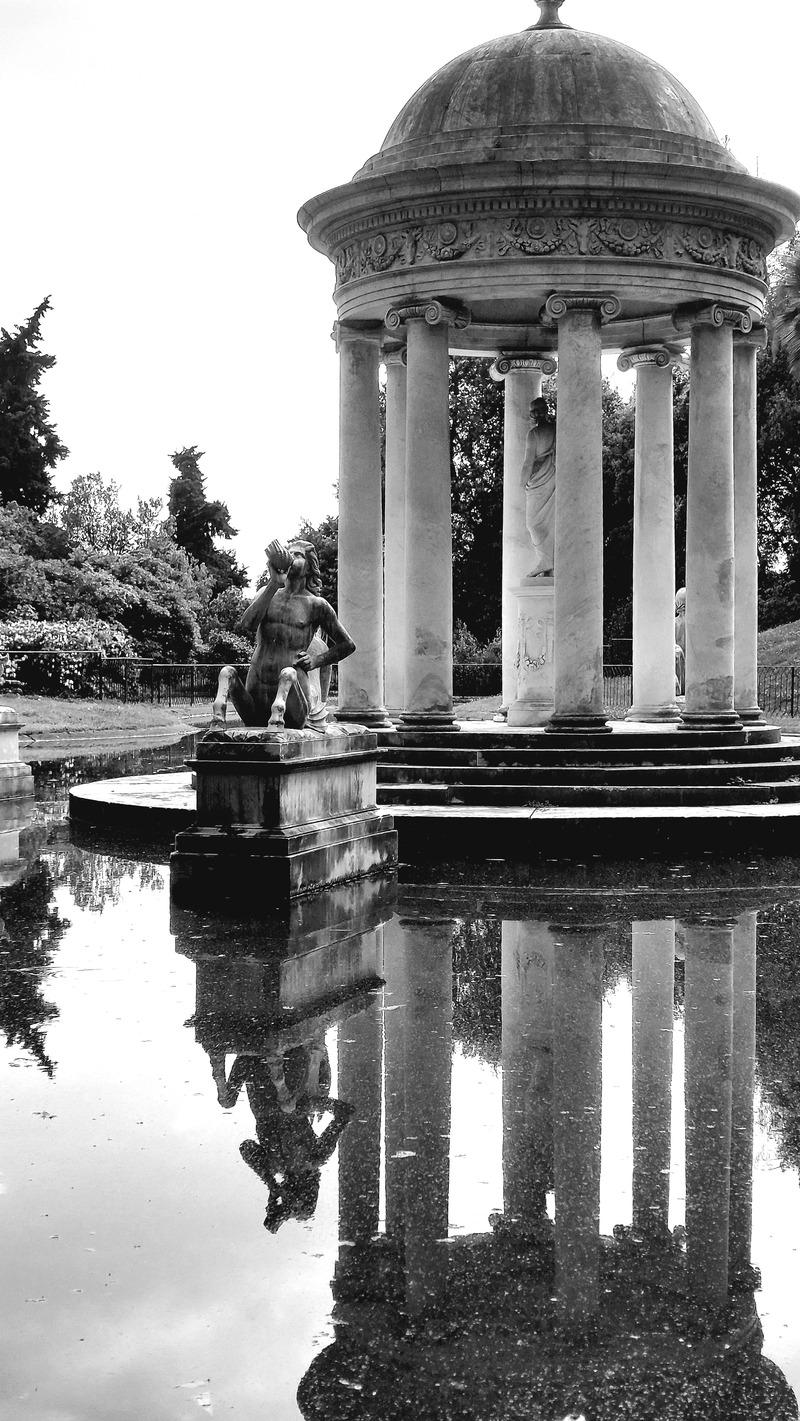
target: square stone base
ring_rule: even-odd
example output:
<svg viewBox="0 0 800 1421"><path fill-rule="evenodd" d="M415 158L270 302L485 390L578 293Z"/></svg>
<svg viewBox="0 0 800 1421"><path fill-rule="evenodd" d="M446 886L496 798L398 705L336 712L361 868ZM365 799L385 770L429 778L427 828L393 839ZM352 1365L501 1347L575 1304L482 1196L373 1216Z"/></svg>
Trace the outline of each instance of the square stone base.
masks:
<svg viewBox="0 0 800 1421"><path fill-rule="evenodd" d="M360 726L332 726L327 732L244 730L211 735L199 744L196 760L188 762L196 774L198 825L177 835L171 863L173 893L178 901L260 900L267 912L294 898L314 893L331 885L361 878L393 866L397 859L397 839L391 815L376 807L377 736Z"/></svg>
<svg viewBox="0 0 800 1421"><path fill-rule="evenodd" d="M391 814L375 809L330 817L320 822L269 830L255 826L233 825L226 827L198 826L178 834L170 861L172 892L177 902L214 902L235 900L251 907L259 902L266 910L275 909L292 899L392 868L397 863L397 836Z"/></svg>

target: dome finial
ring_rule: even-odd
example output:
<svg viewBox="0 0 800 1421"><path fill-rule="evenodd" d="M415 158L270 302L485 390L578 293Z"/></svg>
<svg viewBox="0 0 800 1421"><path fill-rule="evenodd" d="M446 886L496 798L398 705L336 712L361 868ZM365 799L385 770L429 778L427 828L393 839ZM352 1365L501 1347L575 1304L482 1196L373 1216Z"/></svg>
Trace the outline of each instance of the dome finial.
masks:
<svg viewBox="0 0 800 1421"><path fill-rule="evenodd" d="M540 18L534 28L567 28L559 18L559 11L565 0L535 0L541 11Z"/></svg>

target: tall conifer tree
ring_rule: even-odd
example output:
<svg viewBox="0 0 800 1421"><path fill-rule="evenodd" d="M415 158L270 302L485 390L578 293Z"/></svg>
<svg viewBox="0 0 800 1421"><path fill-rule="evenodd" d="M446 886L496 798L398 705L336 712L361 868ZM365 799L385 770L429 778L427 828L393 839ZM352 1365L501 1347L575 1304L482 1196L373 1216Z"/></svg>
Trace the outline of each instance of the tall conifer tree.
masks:
<svg viewBox="0 0 800 1421"><path fill-rule="evenodd" d="M0 327L0 502L18 502L41 515L56 496L50 473L69 452L60 439L50 417L49 404L39 388L41 376L55 364L55 357L40 351L42 319L51 306L49 296L35 310L29 319L12 332Z"/></svg>

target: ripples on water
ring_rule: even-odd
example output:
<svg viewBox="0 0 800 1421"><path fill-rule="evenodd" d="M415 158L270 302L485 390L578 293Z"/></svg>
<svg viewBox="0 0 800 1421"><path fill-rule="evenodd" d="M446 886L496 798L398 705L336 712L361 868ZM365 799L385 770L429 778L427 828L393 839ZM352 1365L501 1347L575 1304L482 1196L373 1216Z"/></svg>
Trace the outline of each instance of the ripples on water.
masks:
<svg viewBox="0 0 800 1421"><path fill-rule="evenodd" d="M33 823L9 810L0 828L0 1022L4 1035L2 1107L4 1270L0 1417L7 1421L216 1417L513 1421L781 1420L797 1416L800 1352L796 1299L800 1217L800 874L797 864L622 866L609 880L591 866L560 878L557 864L526 889L502 885L370 883L301 905L290 922L267 924L171 909L164 849L73 844L59 806L78 764L40 773L40 806Z"/></svg>

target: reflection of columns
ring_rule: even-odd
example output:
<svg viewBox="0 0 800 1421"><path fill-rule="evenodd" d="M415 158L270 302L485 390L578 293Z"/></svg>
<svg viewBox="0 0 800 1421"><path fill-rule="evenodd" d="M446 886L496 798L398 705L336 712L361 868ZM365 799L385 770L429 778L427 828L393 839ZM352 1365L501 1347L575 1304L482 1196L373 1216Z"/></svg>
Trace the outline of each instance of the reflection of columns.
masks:
<svg viewBox="0 0 800 1421"><path fill-rule="evenodd" d="M555 946L553 1040L554 1120L555 1124L554 1161L556 1220L555 1236L556 1294L560 1320L569 1329L582 1330L597 1313L599 1304L599 1231L601 1146L602 998L602 947L595 934L561 931Z"/></svg>
<svg viewBox="0 0 800 1421"><path fill-rule="evenodd" d="M340 440L338 601L339 617L356 644L356 652L340 664L337 718L377 726L390 725L383 704L383 598L381 472L378 384L380 333L336 323L334 331L340 358Z"/></svg>
<svg viewBox="0 0 800 1421"><path fill-rule="evenodd" d="M410 1315L418 1315L437 1305L447 1288L448 1246L452 1028L452 920L405 921L406 986L405 1029L405 1150L409 1152L405 1181L405 1251L407 1302Z"/></svg>
<svg viewBox="0 0 800 1421"><path fill-rule="evenodd" d="M617 315L621 305L616 297L577 297L552 295L544 306L548 316L558 322L558 350L559 370L557 416L555 546L555 711L547 729L554 731L611 731L604 717L603 654L603 528L601 318Z"/></svg>
<svg viewBox="0 0 800 1421"><path fill-rule="evenodd" d="M727 1300L731 1143L731 1060L733 1017L733 928L728 923L687 924L686 939L685 1027L686 1170L687 1269L690 1292L696 1302L721 1309Z"/></svg>
<svg viewBox="0 0 800 1421"><path fill-rule="evenodd" d="M386 413L384 594L385 604L384 623L385 691L386 703L390 716L397 716L404 706L404 668L406 635L405 618L406 593L405 588L406 420L406 354L404 348L385 351L386 379Z"/></svg>
<svg viewBox="0 0 800 1421"><path fill-rule="evenodd" d="M384 1071L386 1231L393 1238L402 1239L405 1215L405 1185L407 1161L404 1156L405 1144L405 1040L408 997L408 975L406 957L406 929L396 916L385 926L384 991Z"/></svg>
<svg viewBox="0 0 800 1421"><path fill-rule="evenodd" d="M753 1147L754 1135L754 1091L756 1012L756 962L757 916L755 912L745 912L738 917L733 938L733 1027L732 1050L732 1107L730 1205L729 1269L732 1278L746 1270L751 1260Z"/></svg>
<svg viewBox="0 0 800 1421"><path fill-rule="evenodd" d="M752 324L749 314L714 304L686 318L691 330L691 377L686 562L686 702L682 719L687 728L723 728L741 725L734 708L734 493L733 470L733 327L749 330Z"/></svg>
<svg viewBox="0 0 800 1421"><path fill-rule="evenodd" d="M672 354L667 348L651 346L625 350L617 363L622 371L636 368L635 459L633 551L633 704L627 718L647 722L678 721L680 716L675 697L675 566Z"/></svg>
<svg viewBox="0 0 800 1421"><path fill-rule="evenodd" d="M403 725L415 728L453 728L452 683L452 544L448 391L449 383L449 324L467 325L467 317L438 301L390 309L385 319L389 330L396 331L405 321L407 332L406 514L405 547L406 628Z"/></svg>
<svg viewBox="0 0 800 1421"><path fill-rule="evenodd" d="M665 1232L668 1228L671 1137L671 1097L673 1041L675 933L674 919L632 923L633 1043L633 1227L640 1234Z"/></svg>
<svg viewBox="0 0 800 1421"><path fill-rule="evenodd" d="M751 332L737 331L734 336L733 383L734 501L735 519L735 707L742 721L763 721L764 716L758 704L757 653L758 614L757 495L757 352L766 346L766 330L760 328Z"/></svg>
<svg viewBox="0 0 800 1421"><path fill-rule="evenodd" d="M381 1096L382 1053L380 1000L376 995L365 1010L343 1021L338 1029L338 1098L353 1105L354 1113L339 1141L339 1235L342 1243L366 1244L378 1231L380 1176Z"/></svg>
<svg viewBox="0 0 800 1421"><path fill-rule="evenodd" d="M546 1214L546 1194L552 1186L553 1154L553 999L554 938L546 924L510 921L502 923L502 1059L504 1212L507 1222L514 1221L528 1228L541 1223Z"/></svg>
<svg viewBox="0 0 800 1421"><path fill-rule="evenodd" d="M531 424L530 405L541 394L542 374L555 374L556 362L545 353L523 352L503 352L491 366L490 373L493 379L504 382L504 468L503 501L502 600L502 706L506 711L517 696L516 652L518 607L514 591L530 572L532 547L526 524L526 493L521 476L527 435Z"/></svg>

